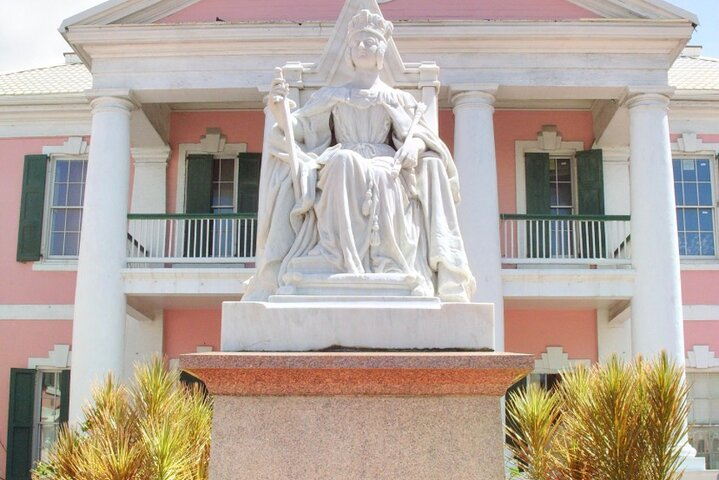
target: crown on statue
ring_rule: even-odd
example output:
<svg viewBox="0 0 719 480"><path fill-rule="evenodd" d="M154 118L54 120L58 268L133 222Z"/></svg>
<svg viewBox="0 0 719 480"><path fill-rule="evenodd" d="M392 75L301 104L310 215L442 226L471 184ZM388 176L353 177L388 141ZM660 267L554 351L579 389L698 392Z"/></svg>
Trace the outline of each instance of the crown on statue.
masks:
<svg viewBox="0 0 719 480"><path fill-rule="evenodd" d="M348 31L348 39L359 32L368 32L388 40L393 30L393 25L391 22L387 21L380 15L371 13L368 9L364 9L352 18L349 24Z"/></svg>

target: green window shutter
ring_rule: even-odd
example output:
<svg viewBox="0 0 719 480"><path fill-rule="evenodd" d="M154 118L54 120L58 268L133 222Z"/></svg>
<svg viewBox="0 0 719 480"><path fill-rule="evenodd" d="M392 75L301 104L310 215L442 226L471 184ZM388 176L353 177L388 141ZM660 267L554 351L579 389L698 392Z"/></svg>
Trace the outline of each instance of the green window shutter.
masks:
<svg viewBox="0 0 719 480"><path fill-rule="evenodd" d="M603 164L602 151L598 150L576 151L578 204L578 214L583 215L604 215ZM605 232L605 225L601 221L590 223L583 223L580 232L581 249L579 253L579 257L606 257Z"/></svg>
<svg viewBox="0 0 719 480"><path fill-rule="evenodd" d="M549 164L549 153L525 153L525 160L526 210L527 214L539 214L543 215L550 214L550 187Z"/></svg>
<svg viewBox="0 0 719 480"><path fill-rule="evenodd" d="M32 466L32 448L34 423L35 369L11 369L10 376L10 390L8 424L6 475L7 480L31 480L30 470Z"/></svg>
<svg viewBox="0 0 719 480"><path fill-rule="evenodd" d="M185 209L186 213L199 214L211 214L212 196L212 181L214 158L211 154L188 155ZM200 221L186 220L186 231L184 253L185 257L202 257L207 249L212 237L208 229L204 229Z"/></svg>
<svg viewBox="0 0 719 480"><path fill-rule="evenodd" d="M188 155L187 168L186 197L185 202L186 206L185 213L211 213L212 191L212 179L214 156L209 154Z"/></svg>
<svg viewBox="0 0 719 480"><path fill-rule="evenodd" d="M39 260L41 255L42 229L48 155L25 155L21 200L17 252L17 261L23 262Z"/></svg>
<svg viewBox="0 0 719 480"><path fill-rule="evenodd" d="M526 210L527 214L542 215L551 214L550 203L549 153L525 153L525 176ZM547 222L535 221L528 221L527 226L527 249L528 257L533 258L549 256L550 234Z"/></svg>
<svg viewBox="0 0 719 480"><path fill-rule="evenodd" d="M576 151L577 167L578 212L581 215L604 215L603 167L602 150Z"/></svg>
<svg viewBox="0 0 719 480"><path fill-rule="evenodd" d="M60 372L60 412L59 419L60 423L67 423L69 418L69 403L70 379L70 375L71 371L68 369Z"/></svg>
<svg viewBox="0 0 719 480"><path fill-rule="evenodd" d="M256 214L258 208L261 153L240 153L239 159L237 212L241 213Z"/></svg>

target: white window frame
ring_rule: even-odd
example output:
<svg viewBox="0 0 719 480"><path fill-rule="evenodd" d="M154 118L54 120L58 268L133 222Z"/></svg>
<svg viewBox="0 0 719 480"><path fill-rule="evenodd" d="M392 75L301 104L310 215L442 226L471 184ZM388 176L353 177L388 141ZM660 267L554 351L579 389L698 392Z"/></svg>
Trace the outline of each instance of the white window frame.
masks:
<svg viewBox="0 0 719 480"><path fill-rule="evenodd" d="M672 148L672 162L675 160L708 160L710 164L710 176L712 191L713 224L714 230L714 255L680 255L680 262L701 263L707 262L716 263L719 258L719 227L716 222L719 221L719 168L716 151L708 150L703 150L695 152L676 151ZM673 169L672 167L672 186L674 187ZM677 203L675 198L675 210L680 207ZM719 149L719 144L716 144L718 151ZM674 147L677 144L671 144Z"/></svg>
<svg viewBox="0 0 719 480"><path fill-rule="evenodd" d="M77 159L88 160L89 145L83 138L84 137L70 137L61 145L43 147L42 153L49 156L47 169L42 227L41 256L40 260L33 262L32 269L36 271L77 271L77 256L50 257L48 253L50 229L51 229L51 206L55 163L57 159Z"/></svg>

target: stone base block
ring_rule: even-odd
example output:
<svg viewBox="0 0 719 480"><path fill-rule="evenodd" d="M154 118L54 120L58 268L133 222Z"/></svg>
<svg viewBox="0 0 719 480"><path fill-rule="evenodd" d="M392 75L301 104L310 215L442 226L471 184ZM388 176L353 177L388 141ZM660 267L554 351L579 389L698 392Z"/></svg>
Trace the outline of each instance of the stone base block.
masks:
<svg viewBox="0 0 719 480"><path fill-rule="evenodd" d="M234 480L242 478L257 480L425 480L449 479L500 480L504 478L503 439L500 398L511 384L533 369L534 357L527 355L468 352L254 353L249 352L181 355L181 367L203 380L215 400L209 480Z"/></svg>
<svg viewBox="0 0 719 480"><path fill-rule="evenodd" d="M504 470L500 400L496 397L297 397L239 397L215 396L210 473L210 480L236 480L242 478L257 480L381 480L429 480L450 479L503 480Z"/></svg>
<svg viewBox="0 0 719 480"><path fill-rule="evenodd" d="M278 295L271 298L269 302L224 302L222 316L221 351L303 351L320 350L335 346L354 348L395 349L443 349L494 350L494 313L492 304L458 303L441 303L437 298L415 297L347 297L289 296Z"/></svg>

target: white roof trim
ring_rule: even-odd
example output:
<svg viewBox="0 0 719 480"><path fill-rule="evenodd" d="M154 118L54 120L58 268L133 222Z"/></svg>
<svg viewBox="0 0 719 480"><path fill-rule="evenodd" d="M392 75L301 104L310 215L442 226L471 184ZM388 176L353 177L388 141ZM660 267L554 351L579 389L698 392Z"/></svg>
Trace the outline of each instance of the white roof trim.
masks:
<svg viewBox="0 0 719 480"><path fill-rule="evenodd" d="M63 21L59 30L62 32L75 25L105 25L114 23L119 24L136 24L151 23L158 21L201 0L107 0L107 1L69 18Z"/></svg>
<svg viewBox="0 0 719 480"><path fill-rule="evenodd" d="M697 26L699 21L696 15L663 0L568 0L581 8L586 9L606 18L634 18L657 19L685 19L690 21Z"/></svg>
<svg viewBox="0 0 719 480"><path fill-rule="evenodd" d="M74 25L105 25L109 24L150 23L157 21L200 1L201 0L108 0L103 3L71 17L63 21L60 27L61 33ZM685 19L695 24L699 24L698 18L694 14L673 5L663 0L567 0L580 7L586 9L606 18L672 19Z"/></svg>

